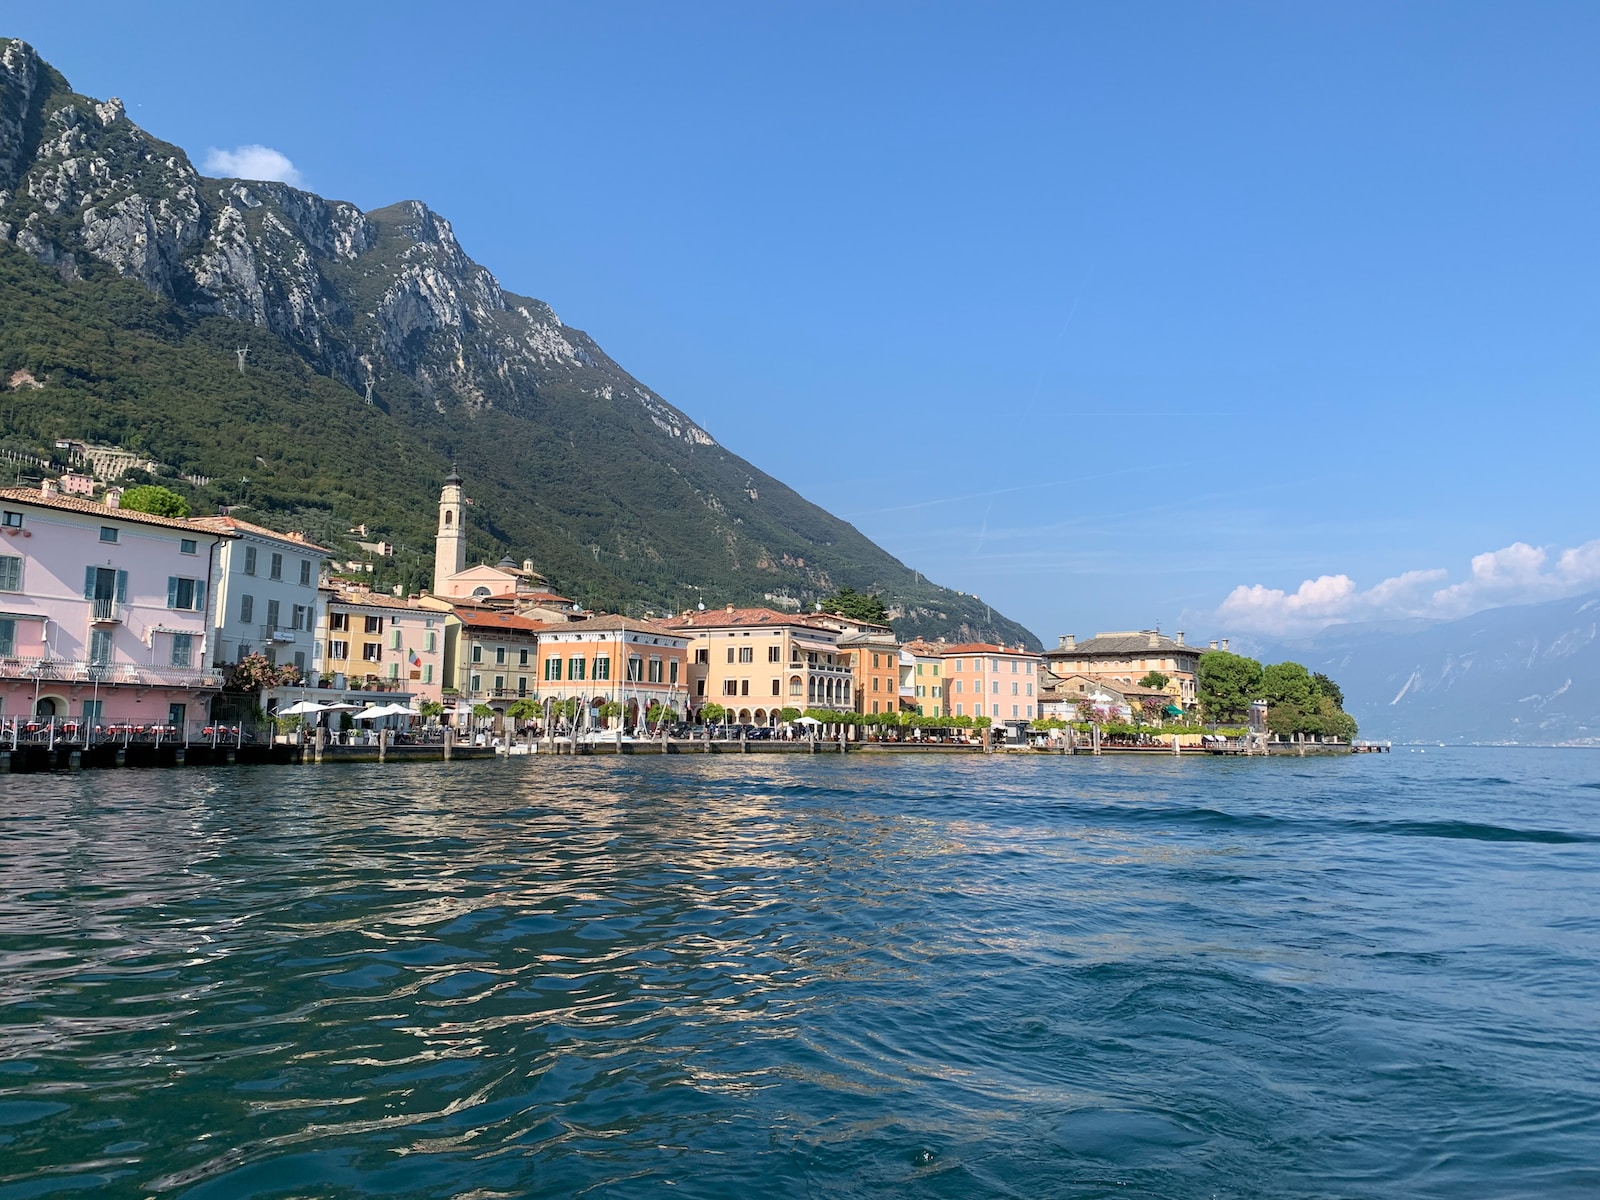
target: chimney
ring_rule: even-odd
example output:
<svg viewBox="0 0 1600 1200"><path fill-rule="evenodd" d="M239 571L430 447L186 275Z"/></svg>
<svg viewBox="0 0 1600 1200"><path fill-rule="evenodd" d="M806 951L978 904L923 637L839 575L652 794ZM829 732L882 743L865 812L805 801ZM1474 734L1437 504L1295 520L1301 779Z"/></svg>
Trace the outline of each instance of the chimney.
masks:
<svg viewBox="0 0 1600 1200"><path fill-rule="evenodd" d="M1060 636L1060 648L1067 650L1075 650L1075 635L1069 634Z"/></svg>
<svg viewBox="0 0 1600 1200"><path fill-rule="evenodd" d="M1185 632L1180 630L1175 634L1175 644L1181 646L1185 644Z"/></svg>
<svg viewBox="0 0 1600 1200"><path fill-rule="evenodd" d="M1218 642L1214 639L1209 642L1209 649L1213 651L1218 650Z"/></svg>
<svg viewBox="0 0 1600 1200"><path fill-rule="evenodd" d="M730 603L726 607L726 612L730 614L734 612L734 605Z"/></svg>
<svg viewBox="0 0 1600 1200"><path fill-rule="evenodd" d="M42 479L40 485L41 496L48 497L56 495L57 491L57 482L53 479Z"/></svg>
<svg viewBox="0 0 1600 1200"><path fill-rule="evenodd" d="M104 497L104 501L107 507L111 509L120 509L120 500L123 493L123 489L119 487L112 487L107 489Z"/></svg>
<svg viewBox="0 0 1600 1200"><path fill-rule="evenodd" d="M1147 644L1149 649L1157 649L1159 645L1159 634L1151 631L1148 635L1148 642Z"/></svg>
<svg viewBox="0 0 1600 1200"><path fill-rule="evenodd" d="M533 560L531 559L524 559L522 565L523 570L530 574L535 574Z"/></svg>
<svg viewBox="0 0 1600 1200"><path fill-rule="evenodd" d="M1221 649L1225 652L1227 652L1229 648L1229 639L1225 638L1221 640Z"/></svg>

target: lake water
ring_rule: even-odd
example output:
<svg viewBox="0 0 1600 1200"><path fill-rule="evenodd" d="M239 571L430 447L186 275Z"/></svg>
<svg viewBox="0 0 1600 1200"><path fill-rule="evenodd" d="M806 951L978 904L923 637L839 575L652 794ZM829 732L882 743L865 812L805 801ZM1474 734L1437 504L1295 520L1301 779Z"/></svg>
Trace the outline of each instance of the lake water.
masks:
<svg viewBox="0 0 1600 1200"><path fill-rule="evenodd" d="M920 1197L1590 1197L1600 1194L1600 752L1402 749L1390 756L1270 760L697 757L94 773L0 778L0 1200L89 1191L130 1197L893 1196Z"/></svg>

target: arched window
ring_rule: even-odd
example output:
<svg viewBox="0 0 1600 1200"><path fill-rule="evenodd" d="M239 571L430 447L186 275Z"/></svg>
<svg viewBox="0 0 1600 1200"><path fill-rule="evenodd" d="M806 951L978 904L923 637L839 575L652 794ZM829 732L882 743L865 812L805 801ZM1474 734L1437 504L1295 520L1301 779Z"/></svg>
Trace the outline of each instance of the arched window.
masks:
<svg viewBox="0 0 1600 1200"><path fill-rule="evenodd" d="M447 509L444 515L444 523L447 528L453 524L453 512Z"/></svg>
<svg viewBox="0 0 1600 1200"><path fill-rule="evenodd" d="M479 598L491 596L491 590L484 585L474 589L472 594L474 598Z"/></svg>

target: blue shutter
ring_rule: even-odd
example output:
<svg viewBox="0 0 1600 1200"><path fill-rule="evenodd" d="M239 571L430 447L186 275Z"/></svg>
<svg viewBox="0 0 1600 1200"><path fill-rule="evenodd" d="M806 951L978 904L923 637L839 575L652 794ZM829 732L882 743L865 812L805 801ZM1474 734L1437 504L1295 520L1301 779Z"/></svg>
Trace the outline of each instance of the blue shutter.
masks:
<svg viewBox="0 0 1600 1200"><path fill-rule="evenodd" d="M167 592L167 607L174 610L177 606L178 590L178 577L168 577Z"/></svg>
<svg viewBox="0 0 1600 1200"><path fill-rule="evenodd" d="M84 598L90 600L94 598L97 568L92 565L86 567L85 583L84 588Z"/></svg>
<svg viewBox="0 0 1600 1200"><path fill-rule="evenodd" d="M207 582L203 580L196 580L194 586L194 610L198 612L204 612L206 608L206 598Z"/></svg>
<svg viewBox="0 0 1600 1200"><path fill-rule="evenodd" d="M126 570L120 570L116 571L115 597L117 604L125 604L127 600L127 583L128 575Z"/></svg>

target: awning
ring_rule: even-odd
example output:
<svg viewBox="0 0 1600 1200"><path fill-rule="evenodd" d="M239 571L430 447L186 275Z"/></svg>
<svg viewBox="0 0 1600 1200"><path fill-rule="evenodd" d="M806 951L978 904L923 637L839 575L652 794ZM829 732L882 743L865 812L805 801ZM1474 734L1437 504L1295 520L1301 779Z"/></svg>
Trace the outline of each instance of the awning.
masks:
<svg viewBox="0 0 1600 1200"><path fill-rule="evenodd" d="M794 638L791 644L802 650L813 652L833 654L838 652L838 647L833 644L808 639Z"/></svg>
<svg viewBox="0 0 1600 1200"><path fill-rule="evenodd" d="M1163 711L1168 715L1175 716L1183 716L1183 710L1177 706L1168 704Z"/></svg>

